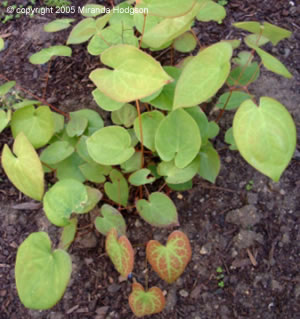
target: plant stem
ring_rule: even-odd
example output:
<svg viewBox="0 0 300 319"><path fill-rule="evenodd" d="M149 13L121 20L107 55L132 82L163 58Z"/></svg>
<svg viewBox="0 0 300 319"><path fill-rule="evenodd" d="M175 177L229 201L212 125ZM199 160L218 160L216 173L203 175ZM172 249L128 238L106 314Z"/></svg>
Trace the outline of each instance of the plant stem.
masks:
<svg viewBox="0 0 300 319"><path fill-rule="evenodd" d="M139 49L141 49L141 46L145 30L145 28L147 16L148 15L144 14L144 19L142 32L141 37L139 43Z"/></svg>

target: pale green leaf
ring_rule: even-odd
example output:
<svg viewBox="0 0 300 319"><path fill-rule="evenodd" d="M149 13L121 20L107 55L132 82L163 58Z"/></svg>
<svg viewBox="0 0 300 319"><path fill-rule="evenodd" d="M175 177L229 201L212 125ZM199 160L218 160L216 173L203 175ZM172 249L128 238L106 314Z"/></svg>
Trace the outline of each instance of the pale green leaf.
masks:
<svg viewBox="0 0 300 319"><path fill-rule="evenodd" d="M211 144L212 143L209 143L203 147L200 151L200 165L199 170L198 172L201 177L211 182L211 183L215 183L215 181L220 171L220 160L219 156L217 152Z"/></svg>
<svg viewBox="0 0 300 319"><path fill-rule="evenodd" d="M151 183L155 181L155 177L151 176L151 172L149 169L143 168L144 169L140 169L130 175L128 181L129 179L129 183L135 186L139 186Z"/></svg>
<svg viewBox="0 0 300 319"><path fill-rule="evenodd" d="M107 204L105 204L101 207L100 214L101 212L101 217L97 217L95 220L95 226L98 231L105 236L110 232L113 227L117 230L119 236L126 235L126 224L124 219L121 213L116 209L112 206Z"/></svg>
<svg viewBox="0 0 300 319"><path fill-rule="evenodd" d="M86 140L88 152L94 161L100 164L105 165L117 165L121 164L129 159L134 153L134 149L131 145L131 138L128 132L124 128L117 126L109 126L101 129L97 131L90 137Z"/></svg>
<svg viewBox="0 0 300 319"><path fill-rule="evenodd" d="M197 42L195 38L191 32L186 32L174 40L174 44L173 42L174 47L177 51L185 53L193 51L196 47L197 46Z"/></svg>
<svg viewBox="0 0 300 319"><path fill-rule="evenodd" d="M110 176L111 182L107 182L104 184L104 188L105 192L110 199L116 203L117 203L125 207L127 206L128 199L129 195L129 191L128 184L122 173L114 169L110 172L109 178Z"/></svg>
<svg viewBox="0 0 300 319"><path fill-rule="evenodd" d="M98 89L106 95L115 100L121 102L128 102L145 97L153 93L172 80L154 58L133 46L127 45L117 45L106 50L101 56L101 61L106 65L114 69L113 71L106 68L98 69L94 70L90 75L90 79L95 83Z"/></svg>
<svg viewBox="0 0 300 319"><path fill-rule="evenodd" d="M40 158L43 163L49 164L49 165L58 163L62 161L71 155L74 151L74 147L67 142L65 141L57 141L50 145L41 152Z"/></svg>
<svg viewBox="0 0 300 319"><path fill-rule="evenodd" d="M100 115L96 111L89 109L83 109L76 111L71 113L71 114L85 118L88 120L88 127L87 134L90 135L92 134L99 129L104 127L104 122Z"/></svg>
<svg viewBox="0 0 300 319"><path fill-rule="evenodd" d="M64 128L64 116L58 113L54 112L51 114L53 115L54 125L54 134L56 133L60 133Z"/></svg>
<svg viewBox="0 0 300 319"><path fill-rule="evenodd" d="M54 306L62 297L70 279L72 270L72 262L70 256L63 250L58 249L53 251L51 249L51 242L49 236L44 232L31 233L18 248L15 269L15 274L17 290L21 301L26 308L41 310L48 309Z"/></svg>
<svg viewBox="0 0 300 319"><path fill-rule="evenodd" d="M102 108L103 110L108 111L114 111L119 109L126 103L116 101L110 98L103 93L98 89L96 89L92 91L92 93L93 97L98 106Z"/></svg>
<svg viewBox="0 0 300 319"><path fill-rule="evenodd" d="M77 44L85 42L89 40L96 32L96 21L92 18L86 18L78 23L72 30L72 31L69 36L67 42L68 46L70 44Z"/></svg>
<svg viewBox="0 0 300 319"><path fill-rule="evenodd" d="M2 154L2 166L5 172L10 180L14 185L17 188L26 195L30 197L39 201L43 199L42 198L44 193L44 175L41 163L39 158L36 152L24 134L21 131L15 139L13 147L13 154L7 145L4 146Z"/></svg>
<svg viewBox="0 0 300 319"><path fill-rule="evenodd" d="M79 213L84 214L82 213L87 213L94 209L95 207L101 199L102 199L103 195L98 189L92 187L86 186L86 187L88 198L87 202L84 204Z"/></svg>
<svg viewBox="0 0 300 319"><path fill-rule="evenodd" d="M90 156L88 152L87 146L86 142L88 138L89 137L84 135L82 136L81 136L78 142L75 147L76 149L77 154L86 162L90 163L94 163L94 161Z"/></svg>
<svg viewBox="0 0 300 319"><path fill-rule="evenodd" d="M183 168L190 164L199 152L201 145L201 138L198 126L192 117L182 109L178 109L178 110L171 112L166 118L162 120L156 132L155 141L155 147L160 157L164 161L170 161L175 158L175 165L179 168Z"/></svg>
<svg viewBox="0 0 300 319"><path fill-rule="evenodd" d="M238 150L238 149L235 142L233 134L233 128L231 127L226 131L225 136L225 142L230 145L229 148L231 150Z"/></svg>
<svg viewBox="0 0 300 319"><path fill-rule="evenodd" d="M179 191L180 192L189 190L193 188L193 182L191 179L190 181L180 184L167 184L169 188L175 191Z"/></svg>
<svg viewBox="0 0 300 319"><path fill-rule="evenodd" d="M245 101L240 107L235 115L233 123L233 133L236 144L240 153L247 162L259 171L276 181L278 181L281 175L289 163L294 153L296 145L296 128L292 117L283 105L274 99L267 97L261 97L259 106L256 106L252 100Z"/></svg>
<svg viewBox="0 0 300 319"><path fill-rule="evenodd" d="M71 179L65 179L58 182L47 191L44 197L43 202L44 210L49 221L57 226L65 226L69 224L69 219L72 213L81 213L84 206L88 200L88 195L86 187L81 183L75 180Z"/></svg>
<svg viewBox="0 0 300 319"><path fill-rule="evenodd" d="M122 164L121 163L121 168L124 173L130 173L136 171L141 167L142 159L142 153L140 152L135 152L133 156L128 160Z"/></svg>
<svg viewBox="0 0 300 319"><path fill-rule="evenodd" d="M194 119L198 126L200 132L202 144L201 142L201 146L202 145L206 144L209 137L209 123L206 115L201 109L199 106L197 106L193 107L185 108L184 111L185 111Z"/></svg>
<svg viewBox="0 0 300 319"><path fill-rule="evenodd" d="M200 53L189 62L183 70L176 87L174 102L174 109L185 107L193 106L204 102L213 96L224 84L230 72L230 61L232 54L232 48L230 44L224 42L220 42L209 47L200 52Z"/></svg>
<svg viewBox="0 0 300 319"><path fill-rule="evenodd" d="M214 21L215 21L221 24L226 15L226 11L224 7L215 2L210 0L206 0L202 5L202 6L199 12L196 17L198 18L196 19L203 22Z"/></svg>
<svg viewBox="0 0 300 319"><path fill-rule="evenodd" d="M102 5L96 4L91 4L93 3L89 4L84 5L84 6L80 12L84 17L95 17L106 12L106 8Z"/></svg>
<svg viewBox="0 0 300 319"><path fill-rule="evenodd" d="M27 106L38 105L42 104L41 103L40 101L34 100L29 100L25 99L20 102L16 103L12 105L12 108L16 110Z"/></svg>
<svg viewBox="0 0 300 319"><path fill-rule="evenodd" d="M66 126L66 132L70 137L81 136L87 127L88 123L88 122L87 118L75 112L71 112L70 115L70 119Z"/></svg>
<svg viewBox="0 0 300 319"><path fill-rule="evenodd" d="M136 207L139 213L144 220L153 226L158 227L165 227L178 225L178 219L176 207L172 201L168 196L164 194L159 192L154 192L149 197L149 201L142 199L137 201Z"/></svg>
<svg viewBox="0 0 300 319"><path fill-rule="evenodd" d="M242 91L233 91L230 95L230 92L227 92L221 95L216 105L217 108L223 109L226 104L226 110L232 110L237 108L246 100L250 98L251 100L252 96Z"/></svg>
<svg viewBox="0 0 300 319"><path fill-rule="evenodd" d="M45 25L44 26L44 31L47 32L55 32L63 30L69 28L71 23L76 20L74 19L70 19L64 18L66 19L57 19Z"/></svg>
<svg viewBox="0 0 300 319"><path fill-rule="evenodd" d="M0 51L2 51L4 49L5 45L3 38L0 37Z"/></svg>
<svg viewBox="0 0 300 319"><path fill-rule="evenodd" d="M122 125L126 127L127 128L131 127L133 124L138 115L136 108L136 107L130 104L124 104L121 109L114 111L111 114L111 118L113 123L117 125Z"/></svg>
<svg viewBox="0 0 300 319"><path fill-rule="evenodd" d="M105 176L108 175L111 169L111 167L109 166L105 166L95 163L86 163L79 166L79 167L82 173L87 180L94 183L101 183L105 182L106 178Z"/></svg>
<svg viewBox="0 0 300 319"><path fill-rule="evenodd" d="M6 128L11 119L11 110L8 110L6 113L4 110L0 110L0 133Z"/></svg>
<svg viewBox="0 0 300 319"><path fill-rule="evenodd" d="M143 144L149 149L154 152L155 150L155 135L158 128L161 122L164 118L164 116L161 112L157 111L153 111L149 112L144 112L141 116L141 121L143 137ZM134 127L135 133L139 141L141 141L140 126L139 118L136 118L135 122L134 123Z"/></svg>
<svg viewBox="0 0 300 319"><path fill-rule="evenodd" d="M132 13L134 9L130 4L126 2L123 2L114 7L114 12L112 9L112 15L109 21L110 25L116 24L120 24L124 26L125 28L128 27L134 27L134 14L132 14Z"/></svg>
<svg viewBox="0 0 300 319"><path fill-rule="evenodd" d="M77 218L72 218L71 220L70 218L69 224L64 227L63 228L63 229L58 247L62 249L67 251L70 245L71 245L75 238L77 230L77 225L78 221Z"/></svg>
<svg viewBox="0 0 300 319"><path fill-rule="evenodd" d="M7 82L0 86L0 97L2 97L8 93L16 84L16 82L14 81L10 81L8 82Z"/></svg>
<svg viewBox="0 0 300 319"><path fill-rule="evenodd" d="M41 106L36 109L32 106L28 106L15 111L13 114L11 122L11 127L14 138L22 131L26 136L30 142L35 148L39 148L47 144L53 135L54 133L54 120L51 111L48 106Z"/></svg>
<svg viewBox="0 0 300 319"><path fill-rule="evenodd" d="M56 56L71 57L72 53L72 49L66 46L58 45L57 46L53 46L48 48L43 49L40 51L32 55L29 60L31 64L43 64L49 61L52 57Z"/></svg>
<svg viewBox="0 0 300 319"><path fill-rule="evenodd" d="M231 86L235 86L239 85L241 86L245 86L257 80L260 74L260 68L257 62L253 62L245 68L245 66L239 66L234 68L231 72L227 80L227 84Z"/></svg>

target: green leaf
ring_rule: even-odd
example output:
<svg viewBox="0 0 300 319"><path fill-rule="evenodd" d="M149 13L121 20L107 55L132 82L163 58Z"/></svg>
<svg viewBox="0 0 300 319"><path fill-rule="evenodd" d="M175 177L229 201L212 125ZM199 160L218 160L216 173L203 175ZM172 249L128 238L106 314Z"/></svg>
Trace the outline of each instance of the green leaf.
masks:
<svg viewBox="0 0 300 319"><path fill-rule="evenodd" d="M81 13L84 17L95 17L106 12L105 7L103 5L95 4L87 4L82 8Z"/></svg>
<svg viewBox="0 0 300 319"><path fill-rule="evenodd" d="M121 275L122 277L127 278L130 273L132 272L134 263L134 252L132 247L129 241L125 235L121 236L118 240L117 230L113 227L107 235L106 240L106 251L116 269Z"/></svg>
<svg viewBox="0 0 300 319"><path fill-rule="evenodd" d="M158 171L159 175L164 176L165 176L165 179L168 184L182 184L187 182L191 180L197 173L199 169L200 163L200 159L198 155L187 167L181 169L176 167L174 163L174 161L167 162L163 162L158 165Z"/></svg>
<svg viewBox="0 0 300 319"><path fill-rule="evenodd" d="M24 133L30 142L35 148L39 148L47 144L53 135L54 133L54 120L51 111L48 106L41 106L36 109L32 106L28 106L15 111L13 114L11 122L11 127L14 138L21 132L25 132Z"/></svg>
<svg viewBox="0 0 300 319"><path fill-rule="evenodd" d="M0 86L0 97L2 97L8 93L16 84L16 82L14 81L10 81L8 82L7 82Z"/></svg>
<svg viewBox="0 0 300 319"><path fill-rule="evenodd" d="M71 179L65 179L60 181L59 181L47 191L44 197L43 202L44 210L48 219L52 223L57 226L65 226L69 224L69 219L72 213L81 213L84 206L88 200L88 196L86 187L81 183L75 180Z"/></svg>
<svg viewBox="0 0 300 319"><path fill-rule="evenodd" d="M259 56L261 57L263 65L264 65L266 69L275 73L283 76L287 78L292 78L293 76L281 62L270 54L261 49L257 48L255 48L256 51Z"/></svg>
<svg viewBox="0 0 300 319"><path fill-rule="evenodd" d="M67 42L68 46L70 44L79 44L88 41L96 32L96 21L92 18L86 18L78 23L72 30L72 31L69 36Z"/></svg>
<svg viewBox="0 0 300 319"><path fill-rule="evenodd" d="M151 28L145 30L143 37L143 44L155 49L158 49L162 47L170 41L171 41L178 37L182 34L190 29L193 22L194 18L198 12L201 4L197 2L189 12L188 11L185 15L173 18L168 18L161 20L156 20L156 23L153 23ZM165 2L159 1L163 4Z"/></svg>
<svg viewBox="0 0 300 319"><path fill-rule="evenodd" d="M44 26L44 31L47 32L55 32L63 30L69 28L71 23L76 20L74 19L70 19L64 18L66 19L57 19L45 25Z"/></svg>
<svg viewBox="0 0 300 319"><path fill-rule="evenodd" d="M150 240L147 244L146 253L148 262L150 263L152 267L159 276L168 283L172 283L177 280L184 271L192 256L192 252L189 240L187 236L183 232L179 231L175 231L170 234L166 246L161 245L158 241L154 240Z"/></svg>
<svg viewBox="0 0 300 319"><path fill-rule="evenodd" d="M166 118L162 120L157 130L155 138L155 147L160 157L164 161L170 161L175 158L175 165L179 168L183 168L190 164L199 152L201 145L201 136L197 124L191 116L182 109L178 109L178 110L171 112Z"/></svg>
<svg viewBox="0 0 300 319"><path fill-rule="evenodd" d="M70 115L70 120L67 124L66 129L66 133L71 137L77 136L81 136L87 127L88 123L88 119L83 116L75 112L71 112Z"/></svg>
<svg viewBox="0 0 300 319"><path fill-rule="evenodd" d="M90 137L86 140L88 152L91 157L96 162L103 165L117 165L121 164L129 159L133 155L135 151L131 144L131 138L128 132L123 128L119 126L109 126L101 129L97 131Z"/></svg>
<svg viewBox="0 0 300 319"><path fill-rule="evenodd" d="M62 161L68 157L75 151L74 147L69 144L68 142L64 141L57 141L50 145L42 151L41 155L40 156L41 161L49 165L58 163Z"/></svg>
<svg viewBox="0 0 300 319"><path fill-rule="evenodd" d="M135 152L131 158L122 164L121 163L121 168L124 173L130 173L136 171L141 167L142 159L142 153L140 152Z"/></svg>
<svg viewBox="0 0 300 319"><path fill-rule="evenodd" d="M88 198L87 202L82 207L80 212L81 214L91 212L89 211L93 210L100 200L102 199L103 195L98 189L87 186L86 187Z"/></svg>
<svg viewBox="0 0 300 319"><path fill-rule="evenodd" d="M107 204L104 204L101 208L101 217L97 217L95 220L95 226L98 231L105 236L114 228L116 229L119 236L126 235L126 224L124 219L121 213L116 209L112 206Z"/></svg>
<svg viewBox="0 0 300 319"><path fill-rule="evenodd" d="M193 51L196 47L197 46L197 42L195 38L191 32L186 32L174 40L174 47L177 51L185 53Z"/></svg>
<svg viewBox="0 0 300 319"><path fill-rule="evenodd" d="M77 230L77 225L78 221L77 218L72 218L67 226L63 227L63 229L60 240L59 244L59 248L60 248L67 251L70 245L71 245L75 238Z"/></svg>
<svg viewBox="0 0 300 319"><path fill-rule="evenodd" d="M100 115L97 112L90 109L83 109L70 113L72 114L81 117L86 118L88 121L88 127L87 134L90 135L92 134L99 129L104 127L104 122Z"/></svg>
<svg viewBox="0 0 300 319"><path fill-rule="evenodd" d="M86 162L90 163L94 163L93 159L90 156L87 149L87 145L86 142L88 138L88 137L84 135L82 136L81 136L78 142L75 147L76 149L76 151L80 158L84 160Z"/></svg>
<svg viewBox="0 0 300 319"><path fill-rule="evenodd" d="M237 64L241 66L244 66L252 62L253 58L253 56L250 51L242 51L238 53L238 57L231 60L236 64Z"/></svg>
<svg viewBox="0 0 300 319"><path fill-rule="evenodd" d="M189 190L193 188L193 183L191 179L190 181L180 184L167 184L169 188L173 190L178 191L180 192Z"/></svg>
<svg viewBox="0 0 300 319"><path fill-rule="evenodd" d="M269 42L269 39L264 37L260 35L255 34L251 34L244 38L245 43L250 47L256 46L260 47Z"/></svg>
<svg viewBox="0 0 300 319"><path fill-rule="evenodd" d="M197 1L195 0L184 0L186 1L178 0L163 0L165 1L157 0L139 0L141 1L137 1L137 5L136 8L142 9L146 11L148 14L156 16L169 17L177 17L182 16L188 13L195 6Z"/></svg>
<svg viewBox="0 0 300 319"><path fill-rule="evenodd" d="M296 145L296 130L294 122L289 113L283 105L274 99L267 97L261 97L259 106L257 107L252 100L245 101L240 107L235 115L233 123L233 132L235 141L239 151L246 161L255 168L275 181L279 180L281 175L289 163L294 153Z"/></svg>
<svg viewBox="0 0 300 319"><path fill-rule="evenodd" d="M154 192L149 196L149 201L142 199L137 202L136 206L137 210L143 219L147 222L153 226L158 227L166 227L170 226L179 225L176 207L170 198L164 194L159 192Z"/></svg>
<svg viewBox="0 0 300 319"><path fill-rule="evenodd" d="M206 0L202 5L201 9L197 15L197 20L204 22L213 21L215 21L221 24L226 15L226 11L224 7L215 2L210 0Z"/></svg>
<svg viewBox="0 0 300 319"><path fill-rule="evenodd" d="M111 115L112 121L114 124L121 125L125 126L127 128L131 127L133 124L138 115L138 114L136 109L137 108L130 104L124 104L121 109L114 111L113 111Z"/></svg>
<svg viewBox="0 0 300 319"><path fill-rule="evenodd" d="M254 96L249 95L249 94L242 91L233 91L230 95L230 92L227 92L221 95L216 105L217 108L223 109L226 104L226 110L232 110L238 108L245 100L250 99Z"/></svg>
<svg viewBox="0 0 300 319"><path fill-rule="evenodd" d="M175 67L170 66L164 67L164 70L175 80L163 87L163 89L160 95L156 98L152 100L151 100L150 104L154 106L159 109L164 110L171 111L173 107L174 97L176 85L182 71L179 69Z"/></svg>
<svg viewBox="0 0 300 319"><path fill-rule="evenodd" d="M112 14L113 13L109 21L110 25L116 24L120 24L124 26L125 28L130 27L134 27L134 20L133 22L134 16L131 12L133 9L133 7L129 4L125 2L124 2L114 7L115 9L115 11L112 10Z"/></svg>
<svg viewBox="0 0 300 319"><path fill-rule="evenodd" d="M232 49L231 45L225 42L220 42L209 47L203 50L186 65L177 83L174 101L174 109L185 107L193 106L204 102L213 96L224 84L230 72L230 61L232 54ZM205 79L205 81L199 81L199 79Z"/></svg>
<svg viewBox="0 0 300 319"><path fill-rule="evenodd" d="M258 34L267 38L271 41L273 45L277 45L279 41L290 37L292 33L289 31L266 22L262 25L261 26L259 22L254 22L250 21L252 22L242 22L234 23L233 25L238 28L248 31L252 33Z"/></svg>
<svg viewBox="0 0 300 319"><path fill-rule="evenodd" d="M199 106L197 106L193 107L185 108L184 111L186 112L194 119L198 126L200 133L201 137L201 141L202 141L201 145L205 145L207 143L209 136L209 123L206 115Z"/></svg>
<svg viewBox="0 0 300 319"><path fill-rule="evenodd" d="M106 111L114 111L119 109L125 104L122 102L118 102L110 98L103 93L98 89L96 89L92 91L92 94L95 101L99 107Z"/></svg>
<svg viewBox="0 0 300 319"><path fill-rule="evenodd" d="M235 86L239 85L241 86L245 86L257 80L260 74L260 68L257 62L253 62L245 68L244 66L239 66L233 69L230 74L227 80L227 84L230 86Z"/></svg>
<svg viewBox="0 0 300 319"><path fill-rule="evenodd" d="M233 134L233 129L232 127L228 129L225 134L225 142L228 144L230 144L229 149L232 150L238 150L238 149L235 142Z"/></svg>
<svg viewBox="0 0 300 319"><path fill-rule="evenodd" d="M8 110L6 113L4 110L0 110L0 133L6 128L11 119L11 110Z"/></svg>
<svg viewBox="0 0 300 319"><path fill-rule="evenodd" d="M136 282L132 284L132 291L129 297L129 304L132 311L137 317L143 317L143 316L155 314L160 312L164 310L165 304L165 298L162 291L157 287L153 287L145 292L141 284Z"/></svg>
<svg viewBox="0 0 300 319"><path fill-rule="evenodd" d="M63 250L58 249L53 251L51 249L51 242L49 236L44 232L38 232L32 234L24 240L18 249L16 259L15 272L16 284L19 297L25 307L32 309L42 310L51 308L61 299L70 279L72 270L72 262L70 256Z"/></svg>
<svg viewBox="0 0 300 319"><path fill-rule="evenodd" d="M151 176L149 176L151 173L152 172L148 169L145 168L138 170L129 176L129 183L135 186L139 186L151 183L154 181L155 181L155 177Z"/></svg>
<svg viewBox="0 0 300 319"><path fill-rule="evenodd" d="M91 182L96 183L104 183L106 179L105 175L108 175L111 170L111 167L109 166L105 166L95 163L86 163L81 165L80 164L79 168L86 179Z"/></svg>
<svg viewBox="0 0 300 319"><path fill-rule="evenodd" d="M24 134L21 131L15 139L13 147L13 154L7 145L4 146L2 154L2 166L6 174L15 187L28 196L39 201L43 199L42 198L44 193L44 175L41 163L39 158L36 152Z"/></svg>
<svg viewBox="0 0 300 319"><path fill-rule="evenodd" d="M133 28L128 27L121 24L113 24L94 35L90 41L88 47L88 52L92 55L99 55L103 53L107 49L112 46L120 44L126 44L138 47L138 40L135 35Z"/></svg>
<svg viewBox="0 0 300 319"><path fill-rule="evenodd" d="M111 182L106 182L104 185L104 189L107 196L113 201L125 207L127 206L128 199L129 195L129 191L128 184L122 173L121 173L115 169L113 169L110 173L109 178L110 176Z"/></svg>
<svg viewBox="0 0 300 319"><path fill-rule="evenodd" d="M53 112L52 115L53 115L54 125L54 133L60 133L64 128L64 116L58 113Z"/></svg>
<svg viewBox="0 0 300 319"><path fill-rule="evenodd" d="M101 92L113 99L120 102L128 102L145 97L153 93L172 80L162 68L161 66L154 58L133 46L127 45L117 45L106 50L102 53L101 58L102 63L114 69L112 70L105 68L95 70L90 74L90 78Z"/></svg>
<svg viewBox="0 0 300 319"><path fill-rule="evenodd" d="M200 166L198 172L201 177L211 182L211 183L215 183L215 181L220 171L220 160L219 156L217 152L211 144L212 143L209 143L203 147L200 151Z"/></svg>
<svg viewBox="0 0 300 319"><path fill-rule="evenodd" d="M164 116L161 112L157 111L153 111L149 112L144 112L141 116L141 121L143 137L143 142L144 146L154 152L155 150L155 135L158 128L161 122L164 118ZM140 126L139 119L140 118L136 118L134 122L134 127L135 133L139 141L141 142Z"/></svg>
<svg viewBox="0 0 300 319"><path fill-rule="evenodd" d="M27 106L40 105L41 103L40 101L34 100L30 100L24 99L23 101L16 103L12 105L12 108L16 110Z"/></svg>
<svg viewBox="0 0 300 319"><path fill-rule="evenodd" d="M212 139L216 137L219 133L220 129L217 123L213 121L209 122L208 124L207 137L210 139Z"/></svg>
<svg viewBox="0 0 300 319"><path fill-rule="evenodd" d="M4 49L5 45L3 38L0 37L0 51L2 51Z"/></svg>
<svg viewBox="0 0 300 319"><path fill-rule="evenodd" d="M52 57L57 56L71 57L72 53L72 49L66 46L58 45L57 46L53 46L48 48L43 49L40 51L32 55L29 60L31 64L43 64L49 61Z"/></svg>

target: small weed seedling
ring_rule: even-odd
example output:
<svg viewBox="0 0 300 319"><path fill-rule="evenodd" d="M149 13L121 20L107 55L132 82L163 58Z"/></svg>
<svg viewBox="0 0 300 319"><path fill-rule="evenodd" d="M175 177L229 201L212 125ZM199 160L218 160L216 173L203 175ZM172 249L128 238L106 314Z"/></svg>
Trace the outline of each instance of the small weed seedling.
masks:
<svg viewBox="0 0 300 319"><path fill-rule="evenodd" d="M71 277L72 265L68 250L76 235L78 219L97 207L98 214L93 225L106 239L106 252L117 270L125 279L134 269L135 252L127 235L127 228L123 213L135 210L143 220L151 226L171 229L166 245L152 239L145 245L147 261L161 279L171 284L183 273L191 258L192 252L189 240L183 232L173 229L179 226L178 212L167 190L183 191L193 188L193 178L197 175L214 184L219 173L221 162L212 140L220 133L218 123L225 111L235 112L232 126L224 136L231 150L237 150L246 161L260 172L277 182L290 161L296 146L296 129L292 117L279 101L266 96L257 101L249 90L249 85L259 77L261 67L290 79L292 75L282 63L262 48L268 42L274 45L292 34L288 31L266 22L236 22L234 26L250 33L244 40L249 49L236 53L241 40L224 40L209 46L198 41L193 30L194 20L222 22L226 14L224 7L211 0L140 0L123 2L109 12L99 4L87 4L82 11L84 18L72 28L65 45L57 45L45 48L29 57L32 64L50 63L56 57L71 57L73 45L86 43L88 54L100 57L101 66L90 73L89 77L95 88L92 94L95 101L104 111L110 112L112 124L106 126L99 114L91 109L83 109L66 114L45 101L45 89L41 98L5 104L0 113L0 132L9 125L14 139L12 149L6 144L3 149L1 161L4 170L11 182L24 194L42 203L44 211L50 222L63 230L58 248L53 250L51 240L46 232L37 232L28 236L18 249L15 268L16 287L21 301L28 308L41 310L53 307L62 297ZM129 299L130 308L139 317L161 312L165 304L165 298L159 287L146 288L134 281ZM57 19L44 26L46 32L56 32L69 28L75 19ZM218 116L211 122L201 108L209 101L214 104L217 93ZM4 97L16 83L8 82L0 87L0 97ZM217 267L218 286L224 288L223 268ZM174 50L186 56L174 66ZM45 173L55 182L45 189ZM170 51L170 63L163 57L164 65L158 59ZM1 40L0 49L5 45Z"/></svg>

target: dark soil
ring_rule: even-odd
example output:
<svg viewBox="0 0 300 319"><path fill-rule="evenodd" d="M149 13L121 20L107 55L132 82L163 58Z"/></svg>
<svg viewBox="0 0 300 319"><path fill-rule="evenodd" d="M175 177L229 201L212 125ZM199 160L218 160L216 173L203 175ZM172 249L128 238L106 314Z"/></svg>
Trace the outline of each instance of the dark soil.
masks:
<svg viewBox="0 0 300 319"><path fill-rule="evenodd" d="M224 142L224 132L231 124L233 113L226 113L220 122L222 133L215 139L215 146L220 152L223 167L215 185L196 178L193 190L181 193L171 193L179 211L180 227L190 238L193 251L192 260L181 278L173 285L167 285L145 265L145 248L136 248L136 261L133 276L143 284L149 273L149 286L156 285L166 293L167 305L164 311L152 318L187 319L230 319L234 318L300 319L300 226L300 160L293 159L279 182L274 183L247 165L237 152L230 151ZM73 260L72 279L63 298L53 309L41 312L28 310L19 302L14 279L14 265L17 248L30 233L37 231L47 231L55 243L59 237L59 229L49 223L41 208L31 206L21 210L18 204L32 202L14 188L0 168L0 319L41 318L45 319L80 318L117 318L121 319L134 318L129 308L127 299L131 289L130 281L120 281L117 273L104 252L104 238L95 231L80 230L78 238L69 250ZM296 1L276 0L231 0L227 6L228 16L223 24L209 23L195 26L202 44L209 44L224 39L240 38L244 33L231 27L232 22L247 20L267 21L294 31L290 40L283 41L275 48L267 48L285 64L295 77L290 81L265 71L250 90L258 97L265 95L276 98L288 108L294 117L299 133L300 123L300 43L299 22L300 6ZM6 50L0 53L0 73L36 95L42 97L46 82L47 66L33 66L27 61L30 55L44 47L56 44L65 44L69 30L53 34L44 33L42 29L44 24L54 19L55 15L37 16L31 19L25 16L0 26L0 35L6 35ZM45 100L64 111L70 111L87 107L99 110L93 101L90 93L94 88L87 75L100 64L99 58L88 56L85 45L73 46L73 59L56 59L51 64L50 75ZM171 231L151 228L134 214L127 213L128 236L135 247L144 243L153 237L164 242ZM0 145L13 142L8 129L0 137ZM224 288L216 271L217 267L223 267ZM90 216L83 216L79 226L90 224ZM78 6L83 1L72 1ZM167 52L163 59L170 60ZM218 114L212 112L211 119Z"/></svg>

